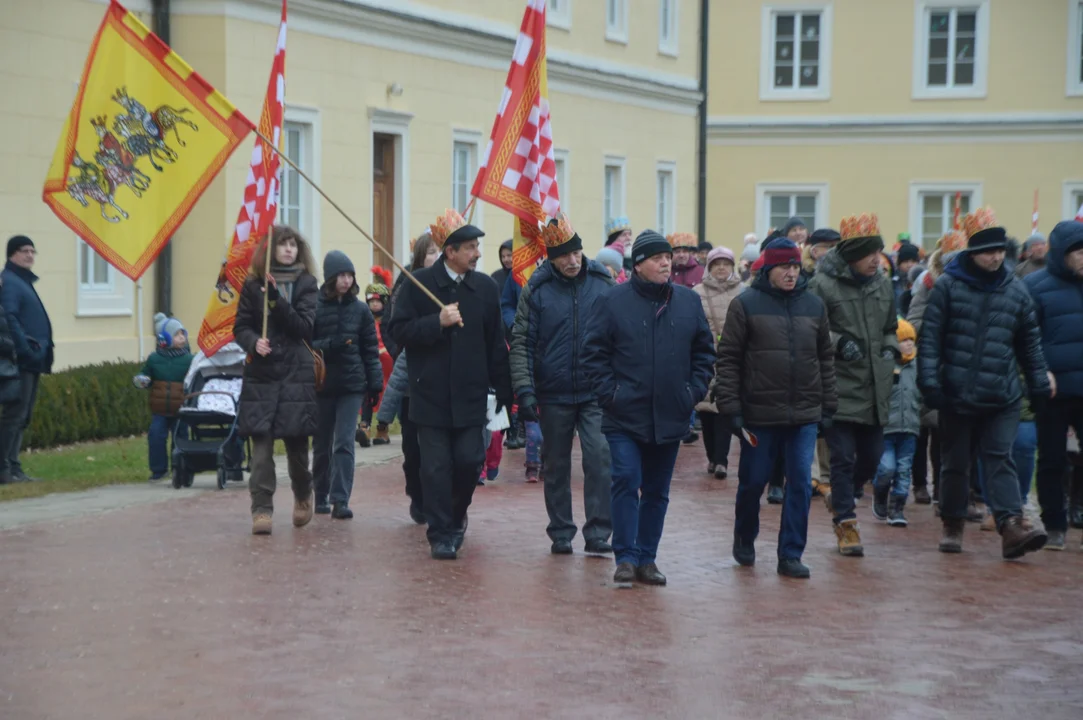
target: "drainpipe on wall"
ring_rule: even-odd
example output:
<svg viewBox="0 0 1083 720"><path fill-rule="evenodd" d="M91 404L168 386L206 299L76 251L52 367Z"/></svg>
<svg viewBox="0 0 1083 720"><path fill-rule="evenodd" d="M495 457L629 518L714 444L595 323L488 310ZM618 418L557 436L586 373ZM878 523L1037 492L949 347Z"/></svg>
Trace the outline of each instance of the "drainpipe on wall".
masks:
<svg viewBox="0 0 1083 720"><path fill-rule="evenodd" d="M708 44L709 29L708 12L709 0L701 0L700 17L700 55L699 86L701 97L698 112L698 144L697 167L698 182L697 187L697 232L700 240L708 240L706 227L707 159L707 80L709 59Z"/></svg>
<svg viewBox="0 0 1083 720"><path fill-rule="evenodd" d="M156 289L156 310L171 315L172 301L172 252L171 237L158 256L155 267ZM170 45L170 0L151 0L153 30L166 45ZM144 329L140 326L140 338Z"/></svg>

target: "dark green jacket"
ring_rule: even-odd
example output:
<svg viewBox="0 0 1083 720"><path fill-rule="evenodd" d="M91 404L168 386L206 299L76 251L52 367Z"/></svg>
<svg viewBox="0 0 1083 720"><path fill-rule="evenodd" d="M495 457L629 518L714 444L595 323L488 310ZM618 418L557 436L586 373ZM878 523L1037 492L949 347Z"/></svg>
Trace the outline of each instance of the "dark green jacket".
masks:
<svg viewBox="0 0 1083 720"><path fill-rule="evenodd" d="M809 289L823 300L827 309L833 345L837 348L840 338L847 336L854 339L862 350L861 360L844 361L836 353L835 366L838 400L836 420L867 425L884 425L888 422L894 369L898 346L896 335L897 323L894 288L889 278L879 275L867 284L860 284L853 276L849 267L835 248L825 255L816 274L809 283ZM885 358L884 351L889 348L895 352Z"/></svg>
<svg viewBox="0 0 1083 720"><path fill-rule="evenodd" d="M149 355L141 372L151 379L149 403L152 414L170 417L175 415L183 401L184 392L183 383L193 358L189 351L174 355L156 351Z"/></svg>

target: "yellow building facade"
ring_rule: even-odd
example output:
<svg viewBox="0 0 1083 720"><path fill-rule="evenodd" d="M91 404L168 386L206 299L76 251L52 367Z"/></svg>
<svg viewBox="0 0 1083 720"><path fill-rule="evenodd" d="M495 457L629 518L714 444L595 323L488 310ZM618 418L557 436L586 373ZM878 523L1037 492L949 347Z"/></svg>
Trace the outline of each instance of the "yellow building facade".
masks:
<svg viewBox="0 0 1083 720"><path fill-rule="evenodd" d="M837 227L841 216L868 211L878 213L887 244L903 231L928 247L950 226L955 193L961 191L963 208L991 204L1011 235L1022 239L1029 235L1034 194L1038 190L1042 232L1048 233L1056 221L1073 216L1083 200L1083 1L1074 0L746 0L711 4L710 29L707 214L710 239L737 249L745 232L754 231L760 237L792 215L802 216L810 227Z"/></svg>
<svg viewBox="0 0 1083 720"><path fill-rule="evenodd" d="M492 126L524 8L521 0L290 0L286 58L286 150L361 226L374 229L400 262L408 262L409 242L447 207L464 206ZM652 226L667 232L695 230L699 3L691 0L548 0L549 87L561 198L590 255L602 246L604 222L611 216L628 215L637 229ZM103 0L37 0L11 4L0 17L0 84L8 101L0 110L4 138L0 203L5 235L28 234L38 246L38 290L51 316L59 367L119 358L134 359L153 348L151 318L156 308L155 272L148 271L139 287L105 265L54 217L40 199L42 182L74 94L89 43L105 9ZM279 0L173 0L170 5L171 46L250 118L258 116L270 69L279 17ZM250 139L208 189L172 241L172 312L196 333L239 209L247 171ZM319 258L330 249L342 249L354 260L361 284L366 284L374 255L366 241L291 170L284 173L280 215L310 238ZM486 232L481 270L497 269L499 243L511 236L511 216L482 204L474 219ZM152 26L150 0L130 0L126 5Z"/></svg>

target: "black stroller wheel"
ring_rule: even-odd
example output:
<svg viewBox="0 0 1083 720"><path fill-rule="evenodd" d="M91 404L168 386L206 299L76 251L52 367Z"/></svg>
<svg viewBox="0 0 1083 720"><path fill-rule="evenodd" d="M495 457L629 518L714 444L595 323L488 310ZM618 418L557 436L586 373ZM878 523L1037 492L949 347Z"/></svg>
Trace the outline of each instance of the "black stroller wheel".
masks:
<svg viewBox="0 0 1083 720"><path fill-rule="evenodd" d="M174 467L172 474L172 485L174 489L178 489L182 487L184 482L183 476L183 472L180 468Z"/></svg>
<svg viewBox="0 0 1083 720"><path fill-rule="evenodd" d="M223 490L225 488L227 480L227 472L224 467L219 467L217 470L217 486L219 490Z"/></svg>

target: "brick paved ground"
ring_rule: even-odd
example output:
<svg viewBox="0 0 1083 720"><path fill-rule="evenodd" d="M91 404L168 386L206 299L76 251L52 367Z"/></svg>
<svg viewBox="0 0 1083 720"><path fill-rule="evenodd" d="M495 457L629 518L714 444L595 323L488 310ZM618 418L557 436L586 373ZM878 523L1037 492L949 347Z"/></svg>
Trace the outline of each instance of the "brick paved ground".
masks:
<svg viewBox="0 0 1083 720"><path fill-rule="evenodd" d="M738 569L729 556L735 485L706 479L699 446L682 449L659 561L670 587L620 590L611 587L612 560L549 556L540 486L521 483L523 451L506 453L500 482L478 490L464 552L454 564L429 561L423 529L409 522L398 463L359 469L352 523L319 518L298 532L289 525L289 499L283 495L272 538L249 536L246 493L239 488L0 531L0 719L376 718L1083 718L1083 621L1079 619L1083 567L1079 531L1071 532L1069 552L1039 554L1014 563L1000 561L997 537L968 526L965 554L945 557L936 552L937 527L929 507L912 509L910 529L876 526L864 501L860 511L868 557L854 560L836 556L826 511L815 503L806 561L814 572L811 582L783 580L773 572L778 509L764 505L759 567Z"/></svg>

